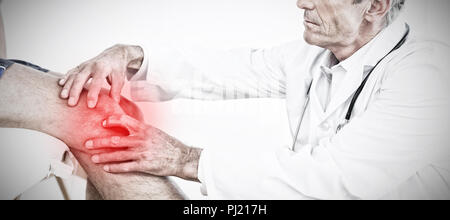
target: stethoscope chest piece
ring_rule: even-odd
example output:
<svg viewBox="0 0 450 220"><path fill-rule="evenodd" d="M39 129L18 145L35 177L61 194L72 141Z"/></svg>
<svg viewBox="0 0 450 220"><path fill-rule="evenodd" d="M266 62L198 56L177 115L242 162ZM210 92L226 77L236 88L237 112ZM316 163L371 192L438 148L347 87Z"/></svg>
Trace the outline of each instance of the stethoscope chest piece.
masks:
<svg viewBox="0 0 450 220"><path fill-rule="evenodd" d="M345 119L337 126L336 133L336 134L342 130L349 122L349 120Z"/></svg>

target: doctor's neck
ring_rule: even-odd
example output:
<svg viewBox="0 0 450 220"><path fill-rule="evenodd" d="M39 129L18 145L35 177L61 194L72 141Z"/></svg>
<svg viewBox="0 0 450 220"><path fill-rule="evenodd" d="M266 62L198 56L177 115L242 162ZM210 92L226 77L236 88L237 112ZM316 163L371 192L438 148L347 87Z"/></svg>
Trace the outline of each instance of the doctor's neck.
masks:
<svg viewBox="0 0 450 220"><path fill-rule="evenodd" d="M385 24L377 24L364 22L359 29L359 31L352 36L348 38L342 42L338 42L325 47L327 49L331 51L339 63L349 58L359 50L371 41L385 28Z"/></svg>

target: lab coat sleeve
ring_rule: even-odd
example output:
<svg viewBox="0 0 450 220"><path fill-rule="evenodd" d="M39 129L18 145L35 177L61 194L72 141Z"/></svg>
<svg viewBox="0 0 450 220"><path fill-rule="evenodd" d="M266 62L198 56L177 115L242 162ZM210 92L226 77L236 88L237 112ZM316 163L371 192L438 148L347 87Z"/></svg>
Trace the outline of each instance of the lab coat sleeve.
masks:
<svg viewBox="0 0 450 220"><path fill-rule="evenodd" d="M227 51L217 51L198 48L191 49L154 46L146 46L143 66L131 81L131 98L136 101L166 101L178 98L209 100L218 100L252 98L285 98L286 78L283 68L283 64L285 53L292 50L291 44L268 49L239 49Z"/></svg>
<svg viewBox="0 0 450 220"><path fill-rule="evenodd" d="M436 161L446 161L450 157L449 124L449 77L446 69L424 61L420 62L399 63L390 69L375 99L362 114L358 115L334 137L321 140L317 146L305 145L295 152L285 146L272 151L258 151L221 149L207 150L201 155L199 173L205 191L211 199L377 199L394 190L403 182L414 176L417 172Z"/></svg>

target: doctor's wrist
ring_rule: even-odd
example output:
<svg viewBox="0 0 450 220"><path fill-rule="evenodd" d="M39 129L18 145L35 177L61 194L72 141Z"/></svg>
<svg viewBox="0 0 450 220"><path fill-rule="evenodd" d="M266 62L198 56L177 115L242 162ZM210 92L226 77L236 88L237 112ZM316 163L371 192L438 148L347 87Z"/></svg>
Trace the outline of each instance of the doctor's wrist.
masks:
<svg viewBox="0 0 450 220"><path fill-rule="evenodd" d="M117 51L118 51L125 60L126 61L127 77L128 79L132 77L141 67L143 63L144 57L144 50L140 46L117 44L110 49Z"/></svg>
<svg viewBox="0 0 450 220"><path fill-rule="evenodd" d="M144 50L140 46L136 46L128 45L130 46L126 46L128 62L128 68L138 70L142 65L144 57Z"/></svg>
<svg viewBox="0 0 450 220"><path fill-rule="evenodd" d="M180 160L180 166L178 170L177 177L187 180L192 181L200 182L198 178L198 169L199 161L202 150L202 149L191 147L187 147L185 151L184 150L183 155Z"/></svg>

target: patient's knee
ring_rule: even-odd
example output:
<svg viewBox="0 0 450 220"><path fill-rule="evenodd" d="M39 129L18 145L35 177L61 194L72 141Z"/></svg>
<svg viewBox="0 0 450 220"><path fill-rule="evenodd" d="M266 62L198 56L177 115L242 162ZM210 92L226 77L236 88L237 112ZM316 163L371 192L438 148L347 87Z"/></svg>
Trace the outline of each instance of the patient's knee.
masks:
<svg viewBox="0 0 450 220"><path fill-rule="evenodd" d="M90 153L96 153L92 151L89 151L83 146L88 139L115 136L125 136L130 134L125 128L104 128L102 125L104 120L113 115L127 114L139 120L143 120L143 115L139 108L132 102L122 97L120 104L114 101L109 95L108 91L105 90L100 93L97 106L93 109L88 108L86 103L87 93L85 90L81 95L79 104L74 107L66 107L71 108L72 114L70 118L65 119L64 126L67 131L64 136L66 144L73 148Z"/></svg>

